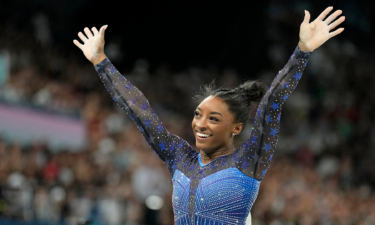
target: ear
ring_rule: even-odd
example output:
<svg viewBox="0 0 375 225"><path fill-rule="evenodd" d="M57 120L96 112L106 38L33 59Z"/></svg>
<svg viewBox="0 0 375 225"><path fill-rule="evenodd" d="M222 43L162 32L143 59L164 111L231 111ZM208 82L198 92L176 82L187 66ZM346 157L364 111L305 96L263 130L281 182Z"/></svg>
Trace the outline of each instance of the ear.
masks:
<svg viewBox="0 0 375 225"><path fill-rule="evenodd" d="M240 133L242 130L244 126L244 124L242 123L236 123L234 126L233 131L232 129L232 133L235 133L236 135L240 134Z"/></svg>

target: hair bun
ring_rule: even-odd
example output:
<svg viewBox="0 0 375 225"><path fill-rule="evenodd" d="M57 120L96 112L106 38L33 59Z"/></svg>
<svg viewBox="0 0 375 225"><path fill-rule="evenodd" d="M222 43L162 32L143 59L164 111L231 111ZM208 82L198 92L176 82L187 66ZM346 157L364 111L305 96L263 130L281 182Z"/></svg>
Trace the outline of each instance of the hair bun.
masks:
<svg viewBox="0 0 375 225"><path fill-rule="evenodd" d="M239 86L239 89L242 94L246 96L247 102L249 106L252 102L260 102L262 98L265 94L267 90L267 86L262 83L258 81L247 81L245 82Z"/></svg>

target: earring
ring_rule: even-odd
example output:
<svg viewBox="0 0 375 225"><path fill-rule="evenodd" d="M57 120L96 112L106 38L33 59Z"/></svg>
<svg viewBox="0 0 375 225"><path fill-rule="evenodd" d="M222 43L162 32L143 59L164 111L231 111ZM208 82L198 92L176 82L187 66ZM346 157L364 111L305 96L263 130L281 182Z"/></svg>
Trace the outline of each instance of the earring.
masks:
<svg viewBox="0 0 375 225"><path fill-rule="evenodd" d="M235 133L232 133L232 136L235 136Z"/></svg>

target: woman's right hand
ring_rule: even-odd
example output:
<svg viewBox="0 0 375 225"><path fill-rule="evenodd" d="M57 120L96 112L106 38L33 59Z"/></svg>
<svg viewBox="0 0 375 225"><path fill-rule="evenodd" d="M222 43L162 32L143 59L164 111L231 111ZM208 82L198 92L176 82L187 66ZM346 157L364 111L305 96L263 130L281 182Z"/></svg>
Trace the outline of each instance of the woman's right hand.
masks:
<svg viewBox="0 0 375 225"><path fill-rule="evenodd" d="M101 27L99 31L94 27L92 28L92 32L86 27L84 30L86 36L81 32L78 33L78 35L81 40L84 44L82 44L78 41L73 39L73 43L82 50L86 58L95 65L99 63L107 57L104 53L104 43L105 45L104 36L105 30L107 29L108 25L106 25Z"/></svg>

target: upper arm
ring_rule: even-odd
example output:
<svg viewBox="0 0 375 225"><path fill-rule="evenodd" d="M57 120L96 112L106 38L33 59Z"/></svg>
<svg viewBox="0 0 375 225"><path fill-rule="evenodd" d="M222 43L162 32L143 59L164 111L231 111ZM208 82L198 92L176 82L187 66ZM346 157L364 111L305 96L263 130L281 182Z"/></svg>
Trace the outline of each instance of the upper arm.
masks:
<svg viewBox="0 0 375 225"><path fill-rule="evenodd" d="M281 108L286 100L296 87L306 66L310 53L303 52L297 47L286 65L277 75L259 105L256 113L250 138L244 142L238 151L238 154L242 161L238 161L238 165L244 173L260 180L263 178L270 165L272 159L278 142L281 114Z"/></svg>

